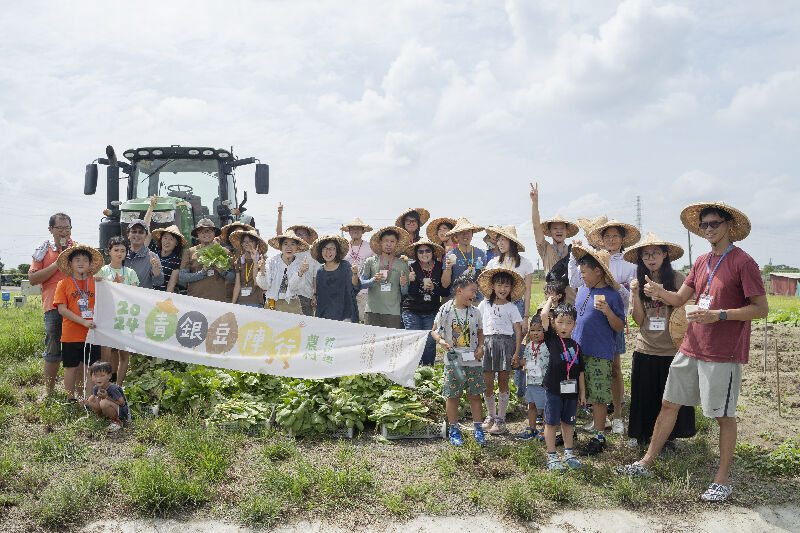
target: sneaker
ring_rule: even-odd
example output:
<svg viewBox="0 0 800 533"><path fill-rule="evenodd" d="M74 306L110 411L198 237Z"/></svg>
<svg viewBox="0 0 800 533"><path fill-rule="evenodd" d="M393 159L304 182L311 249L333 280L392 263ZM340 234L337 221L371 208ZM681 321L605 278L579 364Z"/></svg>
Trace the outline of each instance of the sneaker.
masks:
<svg viewBox="0 0 800 533"><path fill-rule="evenodd" d="M506 432L506 424L505 420L499 418L494 420L494 423L489 430L490 435L500 435Z"/></svg>
<svg viewBox="0 0 800 533"><path fill-rule="evenodd" d="M584 447L579 450L578 455L583 456L591 456L600 454L606 446L606 442L604 438L601 442L601 440L594 436Z"/></svg>
<svg viewBox="0 0 800 533"><path fill-rule="evenodd" d="M463 438L461 432L458 428L453 428L449 430L449 440L451 445L456 446L463 446Z"/></svg>
<svg viewBox="0 0 800 533"><path fill-rule="evenodd" d="M489 430L493 425L495 420L491 415L487 415L486 419L484 421L481 426L484 431Z"/></svg>
<svg viewBox="0 0 800 533"><path fill-rule="evenodd" d="M555 444L556 447L563 446L564 444L564 442L563 435L559 433L559 434L556 435Z"/></svg>
<svg viewBox="0 0 800 533"><path fill-rule="evenodd" d="M721 485L713 482L706 491L701 496L701 501L717 503L725 501L732 495L733 489L731 485Z"/></svg>
<svg viewBox="0 0 800 533"><path fill-rule="evenodd" d="M107 430L111 432L115 432L121 430L123 426L121 421L117 420L111 422L107 429Z"/></svg>
<svg viewBox="0 0 800 533"><path fill-rule="evenodd" d="M473 434L476 442L481 446L485 446L486 445L486 441L483 430L481 429L475 429Z"/></svg>
<svg viewBox="0 0 800 533"><path fill-rule="evenodd" d="M612 421L612 433L621 435L624 434L624 425L622 419L616 418Z"/></svg>
<svg viewBox="0 0 800 533"><path fill-rule="evenodd" d="M621 475L625 475L633 477L651 477L653 474L651 470L637 461L634 463L618 467L616 470L617 473Z"/></svg>
<svg viewBox="0 0 800 533"><path fill-rule="evenodd" d="M625 444L625 447L628 448L632 449L633 448L637 448L639 445L639 440L635 438L631 438L633 439L629 439Z"/></svg>
<svg viewBox="0 0 800 533"><path fill-rule="evenodd" d="M566 467L565 466L560 459L557 458L553 459L549 459L547 463L547 468L551 471L555 471L559 473L562 473L566 471Z"/></svg>
<svg viewBox="0 0 800 533"><path fill-rule="evenodd" d="M570 456L563 459L562 463L572 469L580 469L583 465L579 459L573 455Z"/></svg>
<svg viewBox="0 0 800 533"><path fill-rule="evenodd" d="M593 432L594 430L594 422L592 419L590 422L583 425L582 427L583 431L589 432Z"/></svg>
<svg viewBox="0 0 800 533"><path fill-rule="evenodd" d="M536 423L537 427L543 427L544 424L543 419L541 416L538 416L536 420Z"/></svg>
<svg viewBox="0 0 800 533"><path fill-rule="evenodd" d="M539 433L538 430L534 429L529 426L522 432L517 435L517 440L529 440L533 439L538 436Z"/></svg>

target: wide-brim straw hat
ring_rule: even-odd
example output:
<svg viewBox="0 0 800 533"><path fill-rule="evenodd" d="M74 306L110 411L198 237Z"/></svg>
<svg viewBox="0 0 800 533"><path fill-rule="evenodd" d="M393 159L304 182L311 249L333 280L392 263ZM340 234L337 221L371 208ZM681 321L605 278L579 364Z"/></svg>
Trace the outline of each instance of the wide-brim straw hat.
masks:
<svg viewBox="0 0 800 533"><path fill-rule="evenodd" d="M594 229L606 223L609 219L604 215L603 215L589 219L590 218L577 218L577 223L584 232L590 245L596 248L602 247L602 240L599 242L590 237Z"/></svg>
<svg viewBox="0 0 800 533"><path fill-rule="evenodd" d="M405 216L413 212L418 213L419 217L419 227L421 228L430 218L430 212L423 208L409 208L402 213L395 221L395 225L399 227L404 228L403 219Z"/></svg>
<svg viewBox="0 0 800 533"><path fill-rule="evenodd" d="M730 241L740 241L745 239L749 234L751 230L751 224L749 218L742 212L737 209L722 202L702 202L692 204L683 209L680 216L681 221L685 227L691 232L705 239L705 233L699 228L700 218L700 213L707 208L716 208L726 212L732 216L733 226L730 231Z"/></svg>
<svg viewBox="0 0 800 533"><path fill-rule="evenodd" d="M457 220L456 224L453 229L449 231L446 235L449 237L453 237L458 233L465 231L479 232L484 230L484 227L473 224L467 219L462 217Z"/></svg>
<svg viewBox="0 0 800 533"><path fill-rule="evenodd" d="M604 272L606 280L605 280L613 289L618 290L620 286L618 282L614 278L610 270L610 256L609 252L603 249L591 249L581 246L572 244L572 254L575 258L577 262L587 254L593 257L600 265Z"/></svg>
<svg viewBox="0 0 800 533"><path fill-rule="evenodd" d="M625 234L622 243L622 248L627 248L637 243L641 238L641 233L635 226L612 219L594 228L588 236L590 244L594 241L602 244L603 240L602 235L605 230L612 227L622 228Z"/></svg>
<svg viewBox="0 0 800 533"><path fill-rule="evenodd" d="M671 340L676 350L679 350L681 346L688 328L688 322L686 315L685 304L674 309L670 316L668 328Z"/></svg>
<svg viewBox="0 0 800 533"><path fill-rule="evenodd" d="M312 243L318 239L318 233L313 228L307 225L299 224L298 225L294 225L286 229L290 231L294 232L297 228L302 228L308 231Z"/></svg>
<svg viewBox="0 0 800 533"><path fill-rule="evenodd" d="M297 235L291 229L287 229L283 234L273 237L268 240L268 244L275 249L280 251L280 240L284 238L291 239L297 241L297 245L296 252L308 251L309 245L301 238Z"/></svg>
<svg viewBox="0 0 800 533"><path fill-rule="evenodd" d="M398 255L403 253L410 243L410 236L407 231L397 226L387 226L375 231L370 239L370 247L375 254L378 255L382 254L380 243L380 239L383 234L388 231L394 231L399 235L399 239L395 253Z"/></svg>
<svg viewBox="0 0 800 533"><path fill-rule="evenodd" d="M480 293L486 298L490 297L493 289L492 280L495 274L502 272L509 274L513 279L512 288L508 298L509 302L514 302L518 301L524 297L525 289L525 283L523 278L515 270L499 267L483 271L478 277L477 283Z"/></svg>
<svg viewBox="0 0 800 533"><path fill-rule="evenodd" d="M457 220L452 218L446 217L441 217L431 220L426 229L426 234L429 240L433 242L439 242L438 231L439 226L444 223L448 223L451 227L455 227Z"/></svg>
<svg viewBox="0 0 800 533"><path fill-rule="evenodd" d="M486 228L486 233L496 240L498 236L502 236L517 244L519 252L524 252L525 248L524 246L517 236L516 228L512 225L503 227L490 226Z"/></svg>
<svg viewBox="0 0 800 533"><path fill-rule="evenodd" d="M558 214L556 216L550 219L545 220L540 223L542 231L545 236L552 237L550 232L549 225L553 223L565 223L567 230L567 238L575 237L579 231L579 226Z"/></svg>
<svg viewBox="0 0 800 533"><path fill-rule="evenodd" d="M349 242L342 236L330 234L330 235L321 236L311 245L310 254L315 261L324 264L325 262L321 254L323 248L322 244L328 241L335 241L338 245L338 253L335 259L336 262L341 262L348 252L349 248Z"/></svg>
<svg viewBox="0 0 800 533"><path fill-rule="evenodd" d="M230 237L233 232L239 230L243 230L250 231L256 229L252 226L239 221L236 221L221 228L221 238L222 242L232 244L230 241Z"/></svg>
<svg viewBox="0 0 800 533"><path fill-rule="evenodd" d="M683 256L684 252L683 248L677 244L664 241L660 239L652 232L648 232L642 241L628 249L623 254L623 259L631 263L636 264L638 263L638 251L643 248L649 246L656 246L660 247L664 246L668 247L669 261L674 261Z"/></svg>
<svg viewBox="0 0 800 533"><path fill-rule="evenodd" d="M172 235L181 242L183 248L186 248L189 244L188 242L181 232L177 225L173 224L165 228L158 228L152 231L152 238L160 241L160 240L164 233L168 233Z"/></svg>
<svg viewBox="0 0 800 533"><path fill-rule="evenodd" d="M241 242L243 237L246 235L253 238L257 241L257 249L259 253L266 254L268 250L268 243L254 230L236 230L231 233L229 239L230 244L239 252L243 252L243 248Z"/></svg>
<svg viewBox="0 0 800 533"><path fill-rule="evenodd" d="M191 235L196 238L198 230L205 228L209 228L214 230L216 236L221 236L221 229L217 227L212 220L208 218L203 218L198 221L195 228L192 230Z"/></svg>
<svg viewBox="0 0 800 533"><path fill-rule="evenodd" d="M445 252L444 248L440 245L424 237L419 240L411 244L406 248L404 253L409 257L416 260L417 259L416 252L417 248L423 245L430 247L432 249L435 260L441 260Z"/></svg>
<svg viewBox="0 0 800 533"><path fill-rule="evenodd" d="M351 221L340 227L341 231L349 231L349 227L362 227L364 233L372 232L373 228L365 223L358 217L354 217Z"/></svg>
<svg viewBox="0 0 800 533"><path fill-rule="evenodd" d="M91 254L91 261L88 275L94 276L104 265L105 261L99 251L92 247L84 245L76 245L62 251L57 258L57 267L61 272L67 276L72 276L73 274L72 268L69 260L69 256L76 251L81 250L85 250Z"/></svg>

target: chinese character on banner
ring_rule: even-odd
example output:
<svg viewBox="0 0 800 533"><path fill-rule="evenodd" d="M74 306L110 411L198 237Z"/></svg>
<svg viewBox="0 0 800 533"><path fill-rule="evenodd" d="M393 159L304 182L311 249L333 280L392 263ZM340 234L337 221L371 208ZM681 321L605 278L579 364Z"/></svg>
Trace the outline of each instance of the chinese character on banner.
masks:
<svg viewBox="0 0 800 533"><path fill-rule="evenodd" d="M366 333L364 336L361 347L360 360L361 364L367 368L371 369L373 363L376 335L372 333Z"/></svg>
<svg viewBox="0 0 800 533"><path fill-rule="evenodd" d="M262 322L251 322L244 325L239 332L238 339L238 350L242 355L251 356L260 356L265 354L271 350L273 331L268 325Z"/></svg>
<svg viewBox="0 0 800 533"><path fill-rule="evenodd" d="M319 336L311 333L308 337L306 347L306 353L304 354L304 358L309 359L316 361L317 359L317 347Z"/></svg>
<svg viewBox="0 0 800 533"><path fill-rule="evenodd" d="M298 326L291 328L280 333L273 338L274 347L272 353L268 355L266 362L270 365L275 357L284 363L284 369L289 368L289 359L299 352L302 334L301 328L306 324L301 322Z"/></svg>
<svg viewBox="0 0 800 533"><path fill-rule="evenodd" d="M335 347L335 337L326 337L325 341L325 345L324 352L322 358L323 361L329 364L333 364L333 351Z"/></svg>
<svg viewBox="0 0 800 533"><path fill-rule="evenodd" d="M180 344L185 347L192 348L196 347L204 341L206 337L208 329L208 322L206 318L202 313L195 311L189 311L182 316L178 321L177 339Z"/></svg>
<svg viewBox="0 0 800 533"><path fill-rule="evenodd" d="M155 318L153 322L153 335L157 337L166 337L166 328L169 324L169 321L167 317L167 313L162 311L156 313Z"/></svg>
<svg viewBox="0 0 800 533"><path fill-rule="evenodd" d="M206 340L206 351L211 354L219 354L226 353L232 349L236 344L238 336L238 324L234 313L228 312L216 319L209 327L209 334Z"/></svg>

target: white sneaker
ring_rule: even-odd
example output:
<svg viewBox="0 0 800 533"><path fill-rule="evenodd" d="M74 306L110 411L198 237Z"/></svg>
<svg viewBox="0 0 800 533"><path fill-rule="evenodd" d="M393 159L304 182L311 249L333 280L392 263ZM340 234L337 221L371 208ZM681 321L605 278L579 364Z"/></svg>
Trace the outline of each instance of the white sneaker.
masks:
<svg viewBox="0 0 800 533"><path fill-rule="evenodd" d="M123 426L121 422L117 421L112 421L108 427L107 430L113 432L121 430Z"/></svg>
<svg viewBox="0 0 800 533"><path fill-rule="evenodd" d="M588 423L583 425L582 428L585 431L589 432L593 432L594 430L594 422L593 420Z"/></svg>
<svg viewBox="0 0 800 533"><path fill-rule="evenodd" d="M624 434L624 425L622 419L614 419L612 423L612 433L621 435Z"/></svg>

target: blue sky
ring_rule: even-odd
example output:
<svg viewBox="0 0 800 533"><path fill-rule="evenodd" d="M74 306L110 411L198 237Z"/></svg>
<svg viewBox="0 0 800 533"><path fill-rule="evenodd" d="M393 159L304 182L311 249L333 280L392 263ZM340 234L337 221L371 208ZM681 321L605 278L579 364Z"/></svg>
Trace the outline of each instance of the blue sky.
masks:
<svg viewBox="0 0 800 533"><path fill-rule="evenodd" d="M94 197L82 196L83 168L111 143L118 149L157 144L232 146L239 157L255 156L271 165L271 194L256 198L248 166L239 175L239 189L250 189L249 207L263 233L273 233L277 202L284 202L286 224L307 222L326 234L356 215L376 227L390 223L404 208L420 205L437 216L466 216L478 224L516 224L535 261L527 183L539 181L543 216L591 217L602 214L634 223L636 195L642 196L643 229L685 245L686 233L677 218L683 206L694 201L723 200L751 216L754 231L741 245L761 264L771 261L800 266L800 183L796 152L800 142L800 17L795 2L675 2L594 0L581 2L540 1L474 2L139 2L135 4L22 2L4 5L5 30L0 37L0 183L3 199L0 259L8 265L29 261L33 248L46 237L47 216L62 209L73 215L75 239L95 245L105 192L103 184ZM695 256L708 246L694 240Z"/></svg>

